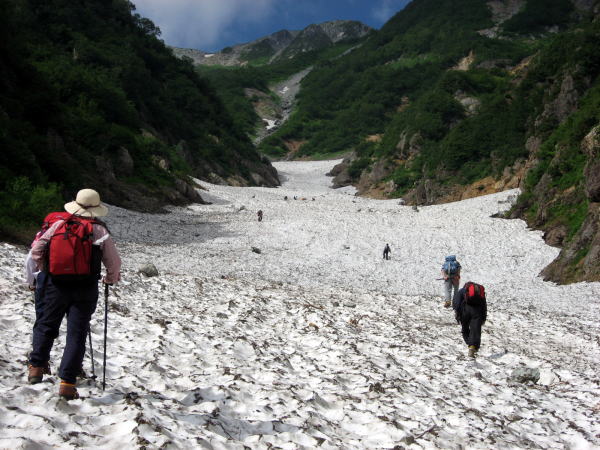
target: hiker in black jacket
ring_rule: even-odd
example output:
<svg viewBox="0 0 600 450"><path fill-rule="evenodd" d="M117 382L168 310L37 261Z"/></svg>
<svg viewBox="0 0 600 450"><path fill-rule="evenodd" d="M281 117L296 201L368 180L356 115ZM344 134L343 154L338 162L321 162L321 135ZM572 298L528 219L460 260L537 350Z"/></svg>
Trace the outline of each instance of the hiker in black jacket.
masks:
<svg viewBox="0 0 600 450"><path fill-rule="evenodd" d="M389 244L386 243L385 247L383 251L383 258L387 260L389 260L389 254L391 253L391 249L389 245Z"/></svg>
<svg viewBox="0 0 600 450"><path fill-rule="evenodd" d="M481 329L487 318L487 304L483 287L470 282L464 285L456 294L453 299L453 307L457 322L461 324L463 338L468 347L468 356L475 358L481 344ZM473 291L470 287L470 284L481 288L482 295L473 295Z"/></svg>

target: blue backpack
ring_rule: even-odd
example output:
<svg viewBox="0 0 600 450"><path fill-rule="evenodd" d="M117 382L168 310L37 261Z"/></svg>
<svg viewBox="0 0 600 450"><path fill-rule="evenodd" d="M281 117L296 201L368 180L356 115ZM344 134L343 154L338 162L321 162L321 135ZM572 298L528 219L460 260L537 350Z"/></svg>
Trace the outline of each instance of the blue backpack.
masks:
<svg viewBox="0 0 600 450"><path fill-rule="evenodd" d="M442 267L442 270L446 272L445 273L449 275L456 275L461 267L459 263L456 259L456 255L450 255L445 258L445 261Z"/></svg>

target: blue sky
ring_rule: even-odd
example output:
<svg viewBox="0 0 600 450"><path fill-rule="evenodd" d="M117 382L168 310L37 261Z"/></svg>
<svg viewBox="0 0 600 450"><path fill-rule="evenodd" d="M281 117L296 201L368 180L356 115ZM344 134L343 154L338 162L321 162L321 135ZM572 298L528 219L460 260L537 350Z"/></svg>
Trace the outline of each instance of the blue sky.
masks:
<svg viewBox="0 0 600 450"><path fill-rule="evenodd" d="M339 19L360 21L375 28L379 28L390 18L411 0L133 0L139 14L152 20L162 31L162 38L168 45L212 51L219 50L226 46L248 42L282 29L299 30L310 24Z"/></svg>

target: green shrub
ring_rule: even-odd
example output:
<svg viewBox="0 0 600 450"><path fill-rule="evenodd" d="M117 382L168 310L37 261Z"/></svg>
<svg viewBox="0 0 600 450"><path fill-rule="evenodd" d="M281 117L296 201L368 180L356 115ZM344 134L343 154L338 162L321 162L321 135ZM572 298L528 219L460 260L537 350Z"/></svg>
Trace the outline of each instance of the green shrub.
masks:
<svg viewBox="0 0 600 450"><path fill-rule="evenodd" d="M23 243L31 242L44 217L50 212L63 210L64 201L58 185L51 183L44 185L35 185L26 177L17 177L6 183L4 188L0 193L0 238L14 240Z"/></svg>

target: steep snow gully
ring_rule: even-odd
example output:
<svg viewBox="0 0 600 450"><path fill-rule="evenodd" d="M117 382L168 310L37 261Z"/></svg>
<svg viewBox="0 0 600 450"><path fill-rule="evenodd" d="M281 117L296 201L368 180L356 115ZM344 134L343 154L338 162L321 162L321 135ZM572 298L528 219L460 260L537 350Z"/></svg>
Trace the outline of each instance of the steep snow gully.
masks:
<svg viewBox="0 0 600 450"><path fill-rule="evenodd" d="M281 188L238 188L203 184L213 205L194 205L162 215L140 214L112 207L107 220L124 259L123 281L111 290L108 332L107 390L102 392L97 381L80 380L81 399L69 402L56 398L58 379L54 374L38 385L27 385L25 369L35 311L29 293L22 284L23 249L0 243L0 448L197 448L220 449L269 448L598 448L600 444L599 326L600 284L589 283L561 286L543 282L536 274L557 255L557 250L545 245L539 232L528 230L522 221L494 219L489 216L510 206L514 191L444 205L423 207L418 212L395 201L379 201L355 197L351 189L331 190L325 174L336 162L278 162L277 167L286 180ZM445 254L456 254L463 265L463 280L484 283L489 295L489 315L478 360L468 359L451 311L442 307L439 269ZM97 373L101 372L103 323L102 301L91 324ZM517 369L539 369L539 380L524 382L512 376ZM147 261L159 268L160 276L147 279L137 271ZM64 342L64 329L52 352L52 369L56 371ZM392 260L384 261L381 253L386 242L392 247ZM259 208L265 213L262 223L255 218ZM85 369L90 371L90 358L86 354Z"/></svg>

